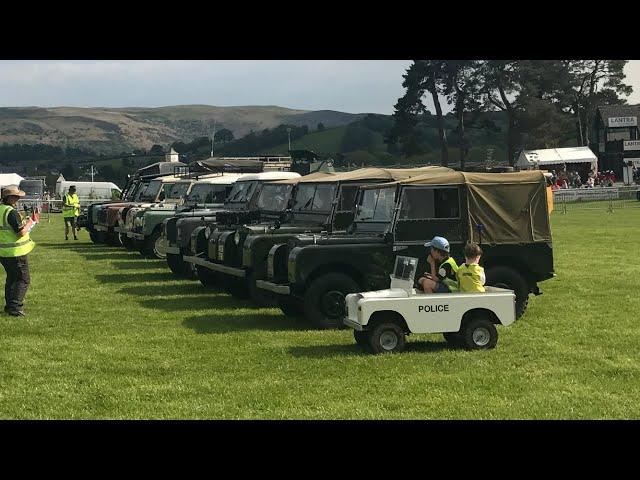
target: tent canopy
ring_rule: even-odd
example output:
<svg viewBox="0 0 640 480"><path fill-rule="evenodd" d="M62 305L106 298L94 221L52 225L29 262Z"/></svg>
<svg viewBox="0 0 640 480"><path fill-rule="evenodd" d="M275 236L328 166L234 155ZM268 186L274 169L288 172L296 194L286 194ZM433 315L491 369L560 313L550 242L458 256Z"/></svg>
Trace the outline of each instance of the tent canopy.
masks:
<svg viewBox="0 0 640 480"><path fill-rule="evenodd" d="M0 174L0 187L3 187L11 185L19 186L20 182L25 179L23 177L15 173L9 173L5 174Z"/></svg>
<svg viewBox="0 0 640 480"><path fill-rule="evenodd" d="M521 168L543 168L548 165L560 165L570 163L590 163L592 167L597 168L597 156L586 146L580 147L558 148L523 151L518 158L517 165Z"/></svg>

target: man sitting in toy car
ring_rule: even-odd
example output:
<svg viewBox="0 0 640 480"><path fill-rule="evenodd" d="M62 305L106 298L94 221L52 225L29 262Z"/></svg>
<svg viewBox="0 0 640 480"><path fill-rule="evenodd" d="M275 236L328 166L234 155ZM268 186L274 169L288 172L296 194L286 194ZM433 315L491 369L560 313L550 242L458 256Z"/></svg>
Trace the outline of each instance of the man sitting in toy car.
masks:
<svg viewBox="0 0 640 480"><path fill-rule="evenodd" d="M450 293L458 290L458 283L456 273L458 269L458 265L450 255L450 246L448 240L442 237L436 236L430 241L425 243L425 247L430 248L430 252L427 258L431 272L426 274L418 280L419 287L426 293ZM436 271L436 262L439 266Z"/></svg>

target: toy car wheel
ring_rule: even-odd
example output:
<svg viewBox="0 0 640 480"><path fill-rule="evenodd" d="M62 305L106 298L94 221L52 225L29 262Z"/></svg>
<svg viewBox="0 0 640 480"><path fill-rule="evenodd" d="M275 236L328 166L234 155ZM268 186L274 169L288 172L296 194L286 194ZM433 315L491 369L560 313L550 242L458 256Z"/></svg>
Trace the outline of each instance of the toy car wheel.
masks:
<svg viewBox="0 0 640 480"><path fill-rule="evenodd" d="M453 347L457 347L462 345L463 341L463 339L462 335L458 332L446 332L448 333L443 333L444 338L449 345Z"/></svg>
<svg viewBox="0 0 640 480"><path fill-rule="evenodd" d="M369 345L374 354L399 352L405 349L405 333L396 323L382 323L373 329L368 336Z"/></svg>
<svg viewBox="0 0 640 480"><path fill-rule="evenodd" d="M369 337L368 332L364 331L353 330L354 339L359 346L368 350L370 348L369 341Z"/></svg>
<svg viewBox="0 0 640 480"><path fill-rule="evenodd" d="M462 334L465 348L469 350L487 349L491 349L495 347L498 339L498 333L496 327L490 320L483 318L477 318L470 320L464 328Z"/></svg>

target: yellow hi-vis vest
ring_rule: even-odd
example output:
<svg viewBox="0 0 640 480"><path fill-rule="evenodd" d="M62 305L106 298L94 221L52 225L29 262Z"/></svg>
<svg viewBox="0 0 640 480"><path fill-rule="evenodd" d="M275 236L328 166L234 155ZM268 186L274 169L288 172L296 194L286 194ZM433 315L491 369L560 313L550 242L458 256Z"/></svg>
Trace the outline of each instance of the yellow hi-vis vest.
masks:
<svg viewBox="0 0 640 480"><path fill-rule="evenodd" d="M446 272L443 268L445 264L449 264L453 270L454 274L457 273L459 267L453 258L454 257L450 257L443 261L437 270L439 274L444 277L441 281L445 285L449 288L452 293L458 290L458 284L456 281L445 276Z"/></svg>
<svg viewBox="0 0 640 480"><path fill-rule="evenodd" d="M70 195L68 193L64 195L64 200L62 209L63 217L66 218L76 217L79 216L80 204L79 199L77 194ZM73 206L65 206L64 203L72 205Z"/></svg>
<svg viewBox="0 0 640 480"><path fill-rule="evenodd" d="M461 293L462 292L485 292L484 284L486 280L483 267L482 267L477 264L462 264L457 271L457 276Z"/></svg>
<svg viewBox="0 0 640 480"><path fill-rule="evenodd" d="M0 204L0 257L18 257L26 255L31 252L35 246L28 233L21 237L18 236L8 222L8 215L15 208L5 204ZM19 211L18 214L21 218Z"/></svg>

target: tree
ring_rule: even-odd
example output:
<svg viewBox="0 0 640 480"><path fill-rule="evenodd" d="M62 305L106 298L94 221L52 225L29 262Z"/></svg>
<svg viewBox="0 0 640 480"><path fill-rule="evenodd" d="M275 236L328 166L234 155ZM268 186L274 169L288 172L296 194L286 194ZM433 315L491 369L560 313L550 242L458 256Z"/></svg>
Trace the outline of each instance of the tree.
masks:
<svg viewBox="0 0 640 480"><path fill-rule="evenodd" d="M506 113L507 117L507 160L510 166L515 164L515 148L517 141L516 118L516 110L515 99L520 90L518 61L510 60L487 60L482 62L479 68L479 72L482 83L480 87L480 91L483 96L485 109L493 110L497 109Z"/></svg>
<svg viewBox="0 0 640 480"><path fill-rule="evenodd" d="M164 148L160 145L154 144L149 151L149 155L156 156L160 156L165 154Z"/></svg>
<svg viewBox="0 0 640 480"><path fill-rule="evenodd" d="M325 127L323 123L321 122L320 121L317 125L317 131L319 131L320 132L325 130Z"/></svg>
<svg viewBox="0 0 640 480"><path fill-rule="evenodd" d="M628 61L624 60L570 60L564 62L569 79L569 99L565 96L561 97L568 106L567 110L572 114L576 121L577 140L580 145L588 145L590 141L590 132L597 107L602 104L621 104L627 102L620 95L629 96L632 92L632 87L624 83L625 76L624 67Z"/></svg>
<svg viewBox="0 0 640 480"><path fill-rule="evenodd" d="M417 60L407 69L402 86L407 89L405 95L399 99L395 106L394 118L396 123L387 138L388 142L401 141L405 155L409 155L421 153L415 130L418 120L418 116L427 112L423 100L426 92L430 93L436 112L436 120L441 150L441 161L444 166L448 165L448 149L443 115L439 97L445 87L444 81L443 62L438 60Z"/></svg>
<svg viewBox="0 0 640 480"><path fill-rule="evenodd" d="M466 156L468 153L470 146L465 134L465 112L474 113L480 111L481 107L480 90L480 80L478 76L478 71L480 66L480 62L472 60L446 60L442 62L442 67L444 79L444 92L449 103L454 105L454 112L458 121L458 126L456 130L458 134L459 140L460 159L461 167L464 170Z"/></svg>
<svg viewBox="0 0 640 480"><path fill-rule="evenodd" d="M228 129L224 128L215 133L214 137L214 141L216 142L220 142L224 143L229 142L234 140L234 135L232 131Z"/></svg>

